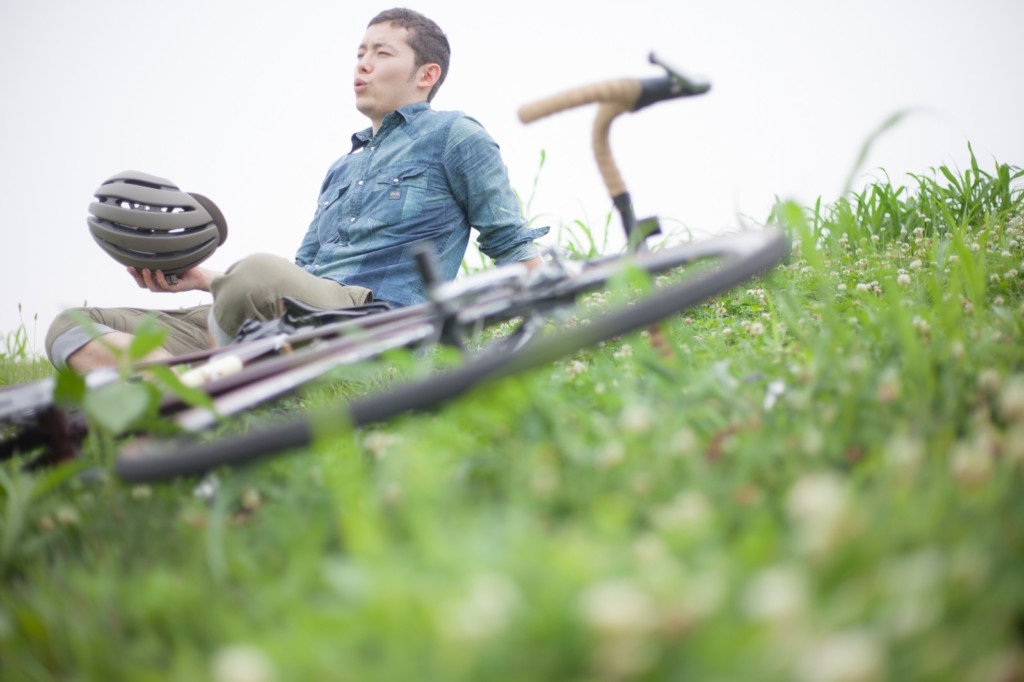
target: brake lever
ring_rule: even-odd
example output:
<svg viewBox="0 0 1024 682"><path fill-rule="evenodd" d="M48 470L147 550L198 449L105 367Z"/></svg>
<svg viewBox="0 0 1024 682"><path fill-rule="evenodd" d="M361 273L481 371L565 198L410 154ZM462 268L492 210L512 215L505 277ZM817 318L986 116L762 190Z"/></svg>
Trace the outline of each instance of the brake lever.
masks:
<svg viewBox="0 0 1024 682"><path fill-rule="evenodd" d="M672 95L696 95L705 93L709 91L711 87L710 83L703 79L697 79L684 74L680 71L663 62L652 50L649 54L648 60L652 64L658 66L665 70L666 74L673 84L671 90Z"/></svg>

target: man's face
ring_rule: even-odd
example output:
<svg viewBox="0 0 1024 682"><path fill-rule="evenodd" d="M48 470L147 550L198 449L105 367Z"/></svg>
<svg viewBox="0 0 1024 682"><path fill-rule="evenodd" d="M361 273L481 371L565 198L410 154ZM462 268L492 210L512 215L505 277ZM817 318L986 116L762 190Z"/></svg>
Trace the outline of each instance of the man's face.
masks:
<svg viewBox="0 0 1024 682"><path fill-rule="evenodd" d="M425 100L430 88L419 85L423 71L428 65L416 69L414 52L407 42L408 30L388 23L371 25L367 30L358 50L354 86L357 109L370 119L376 131L385 115L408 104Z"/></svg>

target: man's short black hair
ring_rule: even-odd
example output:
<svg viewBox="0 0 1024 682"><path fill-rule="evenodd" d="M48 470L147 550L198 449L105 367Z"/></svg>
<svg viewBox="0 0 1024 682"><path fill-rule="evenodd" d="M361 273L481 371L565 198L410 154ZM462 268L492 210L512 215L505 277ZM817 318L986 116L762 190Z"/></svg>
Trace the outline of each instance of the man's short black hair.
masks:
<svg viewBox="0 0 1024 682"><path fill-rule="evenodd" d="M380 13L369 22L368 27L380 24L387 23L407 29L409 33L407 41L414 53L416 69L425 64L435 63L439 65L441 70L440 76L428 95L427 101L430 102L447 76L450 60L450 46L446 36L436 22L417 12L404 8L393 8Z"/></svg>

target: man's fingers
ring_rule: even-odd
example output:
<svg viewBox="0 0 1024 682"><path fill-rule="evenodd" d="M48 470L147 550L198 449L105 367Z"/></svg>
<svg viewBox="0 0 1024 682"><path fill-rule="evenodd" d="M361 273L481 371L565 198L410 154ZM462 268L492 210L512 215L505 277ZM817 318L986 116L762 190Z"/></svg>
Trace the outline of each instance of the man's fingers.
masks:
<svg viewBox="0 0 1024 682"><path fill-rule="evenodd" d="M166 280L163 279L163 274L160 270L152 271L148 269L143 269L142 273L145 284L148 289L153 292L158 293L166 291Z"/></svg>
<svg viewBox="0 0 1024 682"><path fill-rule="evenodd" d="M142 276L140 272L135 268L131 266L127 266L127 271L132 277L135 281L138 287L143 288L147 288L147 285Z"/></svg>

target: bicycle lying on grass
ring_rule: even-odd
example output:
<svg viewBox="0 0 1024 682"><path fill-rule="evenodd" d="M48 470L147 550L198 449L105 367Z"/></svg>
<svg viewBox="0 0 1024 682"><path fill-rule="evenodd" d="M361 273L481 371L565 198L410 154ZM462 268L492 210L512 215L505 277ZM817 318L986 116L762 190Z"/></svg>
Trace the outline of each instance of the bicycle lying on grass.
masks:
<svg viewBox="0 0 1024 682"><path fill-rule="evenodd" d="M638 221L628 192L612 156L609 141L610 126L616 117L668 99L704 94L710 86L690 79L659 63L652 54L651 61L666 70L661 78L612 80L576 89L520 108L520 119L526 123L575 107L598 102L592 146L602 177L620 216L630 245L625 254L586 261L566 261L551 253L545 265L530 272L523 264L498 268L446 283L438 278L434 253L421 251L416 259L430 295L427 303L397 310L312 311L293 306L283 320L258 328L256 336L224 348L173 358L164 364L191 368L182 375L185 382L199 387L211 402L196 406L173 394L164 395L158 413L186 435L167 438L141 436L129 442L116 458L115 471L125 481L142 482L203 473L224 466L246 463L311 442L323 424L364 426L411 411L429 409L460 396L481 383L547 364L588 346L644 328L652 328L652 341L658 343L657 323L769 269L789 253L788 238L779 230L750 231L654 250L647 248L646 237L658 231L657 220ZM395 349L430 347L439 344L463 349L465 362L422 379L403 383L366 398L315 414L298 414L285 423L207 442L193 436L221 420L292 392L336 368L376 359ZM81 415L64 411L54 405L54 380L47 380L0 390L0 423L12 424L18 431L0 442L0 458L36 451L29 465L38 466L70 458L88 426ZM670 282L576 324L549 330L560 317L582 315L582 297L638 272L648 276L672 271L705 260L715 266L672 275ZM466 342L495 324L518 321L513 331L469 352ZM110 373L92 373L86 381L92 388L114 379Z"/></svg>

